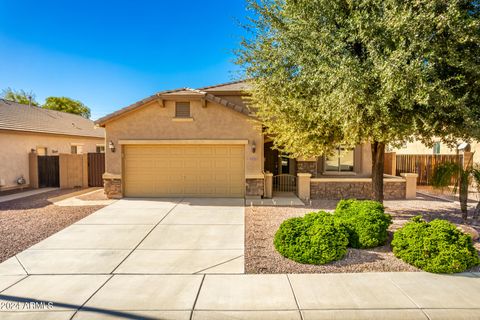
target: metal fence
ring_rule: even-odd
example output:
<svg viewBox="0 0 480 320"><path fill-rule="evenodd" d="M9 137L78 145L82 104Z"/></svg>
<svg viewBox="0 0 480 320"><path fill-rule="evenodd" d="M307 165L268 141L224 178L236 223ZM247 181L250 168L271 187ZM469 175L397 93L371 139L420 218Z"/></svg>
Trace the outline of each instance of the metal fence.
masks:
<svg viewBox="0 0 480 320"><path fill-rule="evenodd" d="M282 192L296 192L297 181L297 177L293 175L287 174L281 174L273 177L273 191Z"/></svg>

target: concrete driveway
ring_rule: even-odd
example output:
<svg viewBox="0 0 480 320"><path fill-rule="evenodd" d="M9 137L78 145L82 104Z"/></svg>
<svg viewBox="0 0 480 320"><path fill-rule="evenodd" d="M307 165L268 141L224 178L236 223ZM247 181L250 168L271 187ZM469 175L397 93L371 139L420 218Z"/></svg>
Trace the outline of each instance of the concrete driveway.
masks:
<svg viewBox="0 0 480 320"><path fill-rule="evenodd" d="M123 199L96 212L17 255L18 261L29 274L192 274L215 273L243 273L244 227L244 208L242 199L166 199L156 200L134 199Z"/></svg>
<svg viewBox="0 0 480 320"><path fill-rule="evenodd" d="M480 273L469 273L453 276L435 275L424 273L305 274L288 275L284 274L243 275L244 217L243 199L171 199L153 200L130 199L119 201L91 215L12 258L0 264L0 319L279 319L454 319L480 319L480 305L476 297L480 296Z"/></svg>

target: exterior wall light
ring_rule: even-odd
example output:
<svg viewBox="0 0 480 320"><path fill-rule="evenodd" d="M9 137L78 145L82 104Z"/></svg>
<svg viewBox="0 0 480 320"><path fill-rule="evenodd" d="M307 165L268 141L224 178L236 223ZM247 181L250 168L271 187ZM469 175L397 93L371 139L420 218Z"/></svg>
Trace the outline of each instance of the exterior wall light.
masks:
<svg viewBox="0 0 480 320"><path fill-rule="evenodd" d="M251 148L252 153L255 153L256 151L256 142L254 141L252 141Z"/></svg>
<svg viewBox="0 0 480 320"><path fill-rule="evenodd" d="M113 141L110 141L108 144L108 148L109 148L111 152L115 152L116 149L114 144Z"/></svg>

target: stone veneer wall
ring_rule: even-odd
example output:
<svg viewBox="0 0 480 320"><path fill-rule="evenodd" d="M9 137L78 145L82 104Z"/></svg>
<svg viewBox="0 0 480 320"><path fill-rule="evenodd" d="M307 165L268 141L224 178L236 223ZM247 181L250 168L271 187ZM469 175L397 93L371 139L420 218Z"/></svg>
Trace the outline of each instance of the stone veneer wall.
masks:
<svg viewBox="0 0 480 320"><path fill-rule="evenodd" d="M256 178L257 179L246 179L246 196L263 196L264 194L264 179L260 179Z"/></svg>
<svg viewBox="0 0 480 320"><path fill-rule="evenodd" d="M358 182L349 180L344 182L340 181L311 181L310 193L311 199L344 199L348 198L365 199L373 199L372 183L365 181L358 181ZM398 179L398 181L392 181L384 180L384 200L391 200L406 199L406 184L405 180Z"/></svg>
<svg viewBox="0 0 480 320"><path fill-rule="evenodd" d="M297 167L297 173L310 173L312 178L315 178L317 175L317 162L315 161L298 161L298 159L296 163Z"/></svg>
<svg viewBox="0 0 480 320"><path fill-rule="evenodd" d="M108 199L119 199L123 197L122 192L122 184L121 179L104 179L104 187L105 193Z"/></svg>

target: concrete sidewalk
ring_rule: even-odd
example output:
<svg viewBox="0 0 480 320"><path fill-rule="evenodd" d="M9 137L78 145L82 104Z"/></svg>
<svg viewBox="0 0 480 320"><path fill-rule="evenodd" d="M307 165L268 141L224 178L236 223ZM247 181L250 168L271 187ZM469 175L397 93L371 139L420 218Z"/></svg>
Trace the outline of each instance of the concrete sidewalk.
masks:
<svg viewBox="0 0 480 320"><path fill-rule="evenodd" d="M39 188L41 189L36 189L28 190L8 195L0 196L0 203L18 199L28 197L30 196L48 192L60 189L58 188Z"/></svg>
<svg viewBox="0 0 480 320"><path fill-rule="evenodd" d="M0 275L0 302L3 307L0 313L1 319L209 319L375 319L480 319L480 274L463 274L452 276L418 273L315 274L275 275L106 275ZM52 308L28 309L18 301L52 302Z"/></svg>

